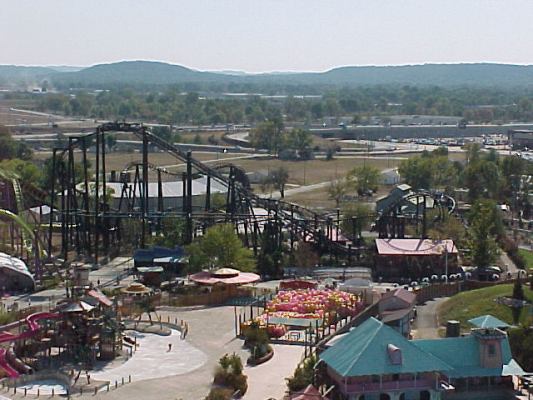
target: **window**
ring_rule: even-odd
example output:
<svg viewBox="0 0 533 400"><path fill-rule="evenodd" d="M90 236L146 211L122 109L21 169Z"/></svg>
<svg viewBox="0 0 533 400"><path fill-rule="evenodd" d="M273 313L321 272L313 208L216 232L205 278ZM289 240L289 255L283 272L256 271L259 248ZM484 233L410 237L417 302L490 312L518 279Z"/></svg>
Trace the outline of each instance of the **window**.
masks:
<svg viewBox="0 0 533 400"><path fill-rule="evenodd" d="M496 348L494 344L489 344L488 347L488 353L489 357L494 357L496 354Z"/></svg>

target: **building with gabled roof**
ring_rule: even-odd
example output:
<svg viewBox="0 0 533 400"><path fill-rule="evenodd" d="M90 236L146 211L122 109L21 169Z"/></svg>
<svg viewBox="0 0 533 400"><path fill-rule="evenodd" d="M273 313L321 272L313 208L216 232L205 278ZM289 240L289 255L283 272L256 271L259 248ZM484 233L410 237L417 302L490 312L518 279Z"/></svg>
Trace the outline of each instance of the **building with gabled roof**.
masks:
<svg viewBox="0 0 533 400"><path fill-rule="evenodd" d="M458 250L453 241L454 240L438 240L411 238L407 239L388 238L390 239L375 239L377 253L374 261L375 265L374 271L377 276L389 279L394 279L407 278L411 280L418 280L425 277L429 278L433 275L454 274L458 272L458 261L457 263Z"/></svg>
<svg viewBox="0 0 533 400"><path fill-rule="evenodd" d="M408 340L395 330L377 319L369 318L358 327L350 331L320 354L320 358L327 366L327 374L341 396L350 400L431 400L450 399L463 400L472 399L476 392L489 390L506 399L513 389L512 375L522 376L524 372L512 356L507 335L498 329L474 329L470 335L452 338L425 340Z"/></svg>
<svg viewBox="0 0 533 400"><path fill-rule="evenodd" d="M381 321L394 328L404 336L408 337L411 329L411 320L415 317L416 294L403 288L397 288L397 289L383 293L381 298L378 303L379 315Z"/></svg>
<svg viewBox="0 0 533 400"><path fill-rule="evenodd" d="M319 358L327 364L328 375L335 383L340 393L350 399L362 399L381 398L380 394L387 394L390 399L395 398L402 393L419 393L424 392L425 400L437 399L439 394L441 373L454 369L427 351L418 347L395 330L377 319L370 318L322 353Z"/></svg>

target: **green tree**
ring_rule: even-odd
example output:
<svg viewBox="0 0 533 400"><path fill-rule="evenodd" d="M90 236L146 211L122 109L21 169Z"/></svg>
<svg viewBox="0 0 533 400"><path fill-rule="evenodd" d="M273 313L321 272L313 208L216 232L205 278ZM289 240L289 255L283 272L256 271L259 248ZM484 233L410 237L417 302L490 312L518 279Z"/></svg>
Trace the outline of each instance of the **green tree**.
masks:
<svg viewBox="0 0 533 400"><path fill-rule="evenodd" d="M364 166L356 167L349 172L347 176L347 179L350 185L356 190L359 195L361 195L370 191L375 192L379 184L381 175L379 170L377 168L370 165L362 165Z"/></svg>
<svg viewBox="0 0 533 400"><path fill-rule="evenodd" d="M306 130L296 128L289 131L287 139L288 148L292 149L297 150L300 157L309 149L312 143L312 136L310 132Z"/></svg>
<svg viewBox="0 0 533 400"><path fill-rule="evenodd" d="M279 190L281 198L283 199L285 194L285 187L288 181L289 177L288 171L285 167L281 166L270 172L270 180L275 189Z"/></svg>
<svg viewBox="0 0 533 400"><path fill-rule="evenodd" d="M346 181L342 180L332 180L329 185L327 190L329 199L336 201L335 202L337 209L341 202L347 193L348 191L348 185Z"/></svg>
<svg viewBox="0 0 533 400"><path fill-rule="evenodd" d="M466 158L467 164L475 163L475 162L479 161L481 152L481 146L477 143L469 143L465 146L466 154Z"/></svg>
<svg viewBox="0 0 533 400"><path fill-rule="evenodd" d="M484 160L479 160L474 162L470 162L464 170L462 177L463 183L469 190L469 197L472 202L481 197L496 199L500 198L501 179L498 166L495 162Z"/></svg>
<svg viewBox="0 0 533 400"><path fill-rule="evenodd" d="M399 173L404 181L415 189L428 189L432 187L432 168L430 159L421 157L413 157L402 162L399 167Z"/></svg>
<svg viewBox="0 0 533 400"><path fill-rule="evenodd" d="M251 142L254 147L268 150L270 152L277 154L281 148L284 142L284 135L282 123L277 121L266 121L257 125L257 127L251 131Z"/></svg>
<svg viewBox="0 0 533 400"><path fill-rule="evenodd" d="M492 201L488 200L479 200L474 203L468 217L469 221L469 227L468 232L470 236L470 245L473 264L478 267L488 267L495 261L499 253L499 249L496 243L495 238L496 232L498 228L495 222L495 216L497 212L496 204Z"/></svg>
<svg viewBox="0 0 533 400"><path fill-rule="evenodd" d="M307 274L312 268L318 264L320 260L319 256L310 243L304 242L302 241L297 243L296 248L292 255L293 265L300 270L303 274Z"/></svg>
<svg viewBox="0 0 533 400"><path fill-rule="evenodd" d="M205 235L197 238L186 248L186 252L189 256L189 263L191 270L195 271L204 268L210 268L231 267L243 271L253 271L255 268L255 260L251 250L243 246L242 242L234 230L234 226L230 224L214 225L208 229Z"/></svg>
<svg viewBox="0 0 533 400"><path fill-rule="evenodd" d="M117 143L117 140L115 136L111 134L108 133L105 137L106 145L111 152L116 145Z"/></svg>
<svg viewBox="0 0 533 400"><path fill-rule="evenodd" d="M283 268L285 263L285 259L282 246L279 239L279 226L273 222L267 222L264 226L260 239L261 247L257 262L258 270L263 277L280 278L283 274Z"/></svg>
<svg viewBox="0 0 533 400"><path fill-rule="evenodd" d="M521 326L521 327L509 330L509 340L513 356L520 365L527 371L533 370L533 329L529 326Z"/></svg>
<svg viewBox="0 0 533 400"><path fill-rule="evenodd" d="M159 235L153 238L153 243L156 245L172 248L176 246L184 245L186 238L186 225L183 219L165 218L161 224L161 230Z"/></svg>
<svg viewBox="0 0 533 400"><path fill-rule="evenodd" d="M15 158L19 158L25 160L31 160L33 152L27 144L22 141L15 141L12 137L9 128L2 125L0 125L0 161L3 160Z"/></svg>
<svg viewBox="0 0 533 400"><path fill-rule="evenodd" d="M520 278L518 278L515 282L513 287L513 291L512 298L518 300L525 300L525 296L523 287Z"/></svg>
<svg viewBox="0 0 533 400"><path fill-rule="evenodd" d="M369 229L371 221L373 220L373 213L369 205L362 203L351 203L342 209L342 213L341 230L358 238L361 238L363 230Z"/></svg>
<svg viewBox="0 0 533 400"><path fill-rule="evenodd" d="M428 212L427 220L428 222L428 238L435 240L439 240L452 239L457 247L460 248L464 245L466 236L466 231L465 227L461 221L453 215L445 214L444 219L442 220L436 220L435 216Z"/></svg>
<svg viewBox="0 0 533 400"><path fill-rule="evenodd" d="M42 178L42 171L34 163L16 158L14 159L0 161L0 170L8 171L14 174L14 176L22 182L33 183L39 182Z"/></svg>

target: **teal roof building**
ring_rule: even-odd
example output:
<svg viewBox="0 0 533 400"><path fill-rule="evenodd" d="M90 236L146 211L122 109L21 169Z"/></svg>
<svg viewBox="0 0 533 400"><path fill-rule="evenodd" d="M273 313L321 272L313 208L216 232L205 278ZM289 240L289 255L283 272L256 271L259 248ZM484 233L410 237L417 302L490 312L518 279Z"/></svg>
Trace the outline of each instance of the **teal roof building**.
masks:
<svg viewBox="0 0 533 400"><path fill-rule="evenodd" d="M493 328L474 329L469 336L426 340L408 340L395 330L377 319L371 318L336 341L333 345L320 354L320 360L326 364L328 375L342 397L351 400L437 400L451 398L455 400L472 399L472 393L481 390L490 390L492 394L502 394L504 399L513 390L512 375L524 375L523 369L513 360L506 332Z"/></svg>

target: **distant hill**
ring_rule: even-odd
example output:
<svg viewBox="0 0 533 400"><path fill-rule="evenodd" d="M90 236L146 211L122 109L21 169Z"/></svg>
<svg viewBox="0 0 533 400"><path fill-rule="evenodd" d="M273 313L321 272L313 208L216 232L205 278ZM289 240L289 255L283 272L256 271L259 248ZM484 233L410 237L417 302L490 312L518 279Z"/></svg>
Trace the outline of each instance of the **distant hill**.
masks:
<svg viewBox="0 0 533 400"><path fill-rule="evenodd" d="M533 66L481 63L475 64L436 64L393 66L340 67L323 73L291 75L291 79L301 79L308 84L313 82L340 85L366 85L399 84L449 86L520 86L533 84Z"/></svg>
<svg viewBox="0 0 533 400"><path fill-rule="evenodd" d="M216 84L218 88L225 86L224 91L230 84L253 85L303 85L309 86L318 85L349 86L376 85L411 85L452 87L457 86L506 87L521 87L533 85L533 66L482 63L466 64L435 64L396 66L350 66L337 68L324 72L246 74L238 72L205 72L167 63L146 61L125 61L114 63L96 65L78 70L74 67L36 67L0 66L0 81L8 81L33 78L38 79L49 78L56 85L64 87L95 87L104 88L111 85L131 84L158 85L199 83L211 85Z"/></svg>
<svg viewBox="0 0 533 400"><path fill-rule="evenodd" d="M53 75L56 71L48 67L28 66L4 65L0 65L0 82L4 84L11 83L20 84L18 83L31 84L35 84L46 77Z"/></svg>
<svg viewBox="0 0 533 400"><path fill-rule="evenodd" d="M229 75L197 71L181 66L159 62L141 61L124 61L110 64L101 64L89 67L79 71L57 74L53 77L53 81L63 83L67 82L72 83L78 83L83 86L91 86L98 85L103 86L109 84L152 84L161 85L188 82L203 82L224 81Z"/></svg>

